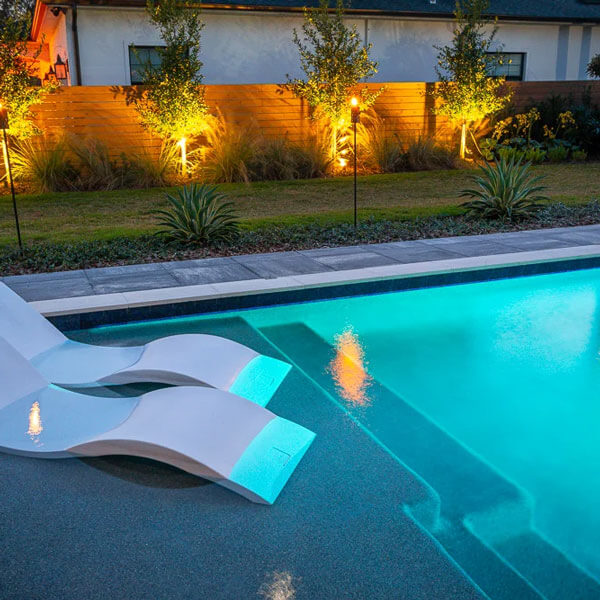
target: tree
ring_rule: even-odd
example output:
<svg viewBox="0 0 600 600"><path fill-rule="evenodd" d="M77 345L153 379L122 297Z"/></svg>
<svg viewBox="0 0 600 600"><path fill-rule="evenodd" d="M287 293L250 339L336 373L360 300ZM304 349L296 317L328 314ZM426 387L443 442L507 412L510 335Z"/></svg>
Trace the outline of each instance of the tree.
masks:
<svg viewBox="0 0 600 600"><path fill-rule="evenodd" d="M31 14L35 4L35 0L0 0L0 29L3 29L9 17L21 17L26 16L27 13Z"/></svg>
<svg viewBox="0 0 600 600"><path fill-rule="evenodd" d="M332 127L332 160L337 153L338 141L338 132L347 127L349 118L349 97L354 93L361 96L361 103L364 108L372 105L381 92L370 92L366 86L359 89L359 83L374 76L377 72L377 62L370 59L369 55L372 45L364 46L356 26L348 27L344 22L344 0L336 0L335 10L330 11L329 0L320 0L319 7L314 9L305 8L301 37L295 29L293 40L299 51L301 68L305 74L305 78L291 78L288 74L286 83L283 87L292 91L295 96L306 101L311 109L313 118L325 118Z"/></svg>
<svg viewBox="0 0 600 600"><path fill-rule="evenodd" d="M587 71L588 75L594 78L600 78L600 54L596 54L591 60L587 67Z"/></svg>
<svg viewBox="0 0 600 600"><path fill-rule="evenodd" d="M510 99L510 92L504 89L504 78L490 76L491 68L498 60L502 61L501 54L493 55L490 51L496 32L496 27L489 34L487 29L492 21L484 16L489 6L489 0L457 0L455 12L455 25L452 44L438 48L438 61L436 72L440 82L432 95L442 103L434 110L438 114L444 115L461 127L460 157L464 159L466 152L466 133L473 123L502 109Z"/></svg>
<svg viewBox="0 0 600 600"><path fill-rule="evenodd" d="M32 80L37 74L34 62L41 52L41 43L27 61L28 45L27 41L31 22L31 16L30 12L17 3L10 6L2 6L4 17L0 31L0 103L7 108L9 117L9 128L8 133L12 138L23 139L41 132L32 119L36 116L31 110L31 106L40 102L44 94L54 89L54 85L43 87L32 85ZM5 169L8 178L7 148L2 140Z"/></svg>
<svg viewBox="0 0 600 600"><path fill-rule="evenodd" d="M176 0L148 0L147 12L152 22L157 26L165 46L156 49L161 59L159 67L153 66L148 62L144 67L142 74L145 88L134 94L133 102L143 125L165 140L176 141L181 148L181 166L183 175L187 172L187 137L199 135L205 129L207 108L202 80L201 69L203 65L199 58L201 43L201 32L204 26L200 19L200 11Z"/></svg>

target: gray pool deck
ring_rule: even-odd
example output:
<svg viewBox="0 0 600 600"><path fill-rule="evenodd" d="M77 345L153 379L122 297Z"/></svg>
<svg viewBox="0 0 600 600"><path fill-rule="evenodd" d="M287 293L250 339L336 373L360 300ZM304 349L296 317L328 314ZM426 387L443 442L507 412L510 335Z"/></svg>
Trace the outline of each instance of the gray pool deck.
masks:
<svg viewBox="0 0 600 600"><path fill-rule="evenodd" d="M309 250L156 263L4 277L2 281L48 316L115 309L216 297L249 294L380 278L411 276L420 274L489 267L539 261L557 260L583 256L600 255L600 225L591 225L515 232L328 248Z"/></svg>

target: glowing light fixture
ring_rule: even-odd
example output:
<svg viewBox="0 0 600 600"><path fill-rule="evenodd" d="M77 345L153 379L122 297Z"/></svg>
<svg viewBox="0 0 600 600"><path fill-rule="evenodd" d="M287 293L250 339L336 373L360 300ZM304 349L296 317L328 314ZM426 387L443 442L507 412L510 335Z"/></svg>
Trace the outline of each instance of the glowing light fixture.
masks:
<svg viewBox="0 0 600 600"><path fill-rule="evenodd" d="M187 150L186 145L187 141L185 137L183 137L176 143L180 147L181 155L181 169L182 175L187 175Z"/></svg>
<svg viewBox="0 0 600 600"><path fill-rule="evenodd" d="M54 71L56 79L62 82L66 83L68 79L68 61L64 62L61 58L59 54L57 54L56 61L54 65Z"/></svg>

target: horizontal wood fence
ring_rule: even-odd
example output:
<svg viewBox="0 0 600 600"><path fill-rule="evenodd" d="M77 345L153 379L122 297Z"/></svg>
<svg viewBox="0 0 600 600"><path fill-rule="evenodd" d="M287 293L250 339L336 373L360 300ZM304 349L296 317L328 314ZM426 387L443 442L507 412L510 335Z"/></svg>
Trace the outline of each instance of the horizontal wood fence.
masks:
<svg viewBox="0 0 600 600"><path fill-rule="evenodd" d="M124 153L157 152L161 141L142 128L133 107L126 104L125 90L102 86L65 87L57 93L47 96L35 110L37 123L46 132L52 135L68 132L83 136L92 136L105 142L113 155ZM306 105L287 91L281 92L277 85L208 85L206 89L206 99L211 110L219 109L225 116L244 126L256 125L265 136L271 137L287 135L294 142L305 140L312 130ZM376 101L375 108L379 116L384 117L388 133L409 137L423 135L446 139L452 134L453 129L446 120L433 114L433 99L425 93L436 84L426 83L386 83L384 91ZM514 92L513 104L520 110L532 101L539 101L553 94L581 96L585 90L590 89L594 101L600 104L600 82L567 81L563 82L511 82ZM379 84L369 84L370 89L379 89Z"/></svg>

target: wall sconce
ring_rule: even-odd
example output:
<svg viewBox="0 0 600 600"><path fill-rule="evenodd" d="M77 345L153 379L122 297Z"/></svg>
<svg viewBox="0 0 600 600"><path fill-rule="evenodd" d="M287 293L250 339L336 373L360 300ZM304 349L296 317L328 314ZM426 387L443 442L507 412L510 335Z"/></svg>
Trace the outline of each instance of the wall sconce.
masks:
<svg viewBox="0 0 600 600"><path fill-rule="evenodd" d="M56 77L59 81L68 80L68 60L64 63L59 54L57 54L57 58L54 67L54 72Z"/></svg>

